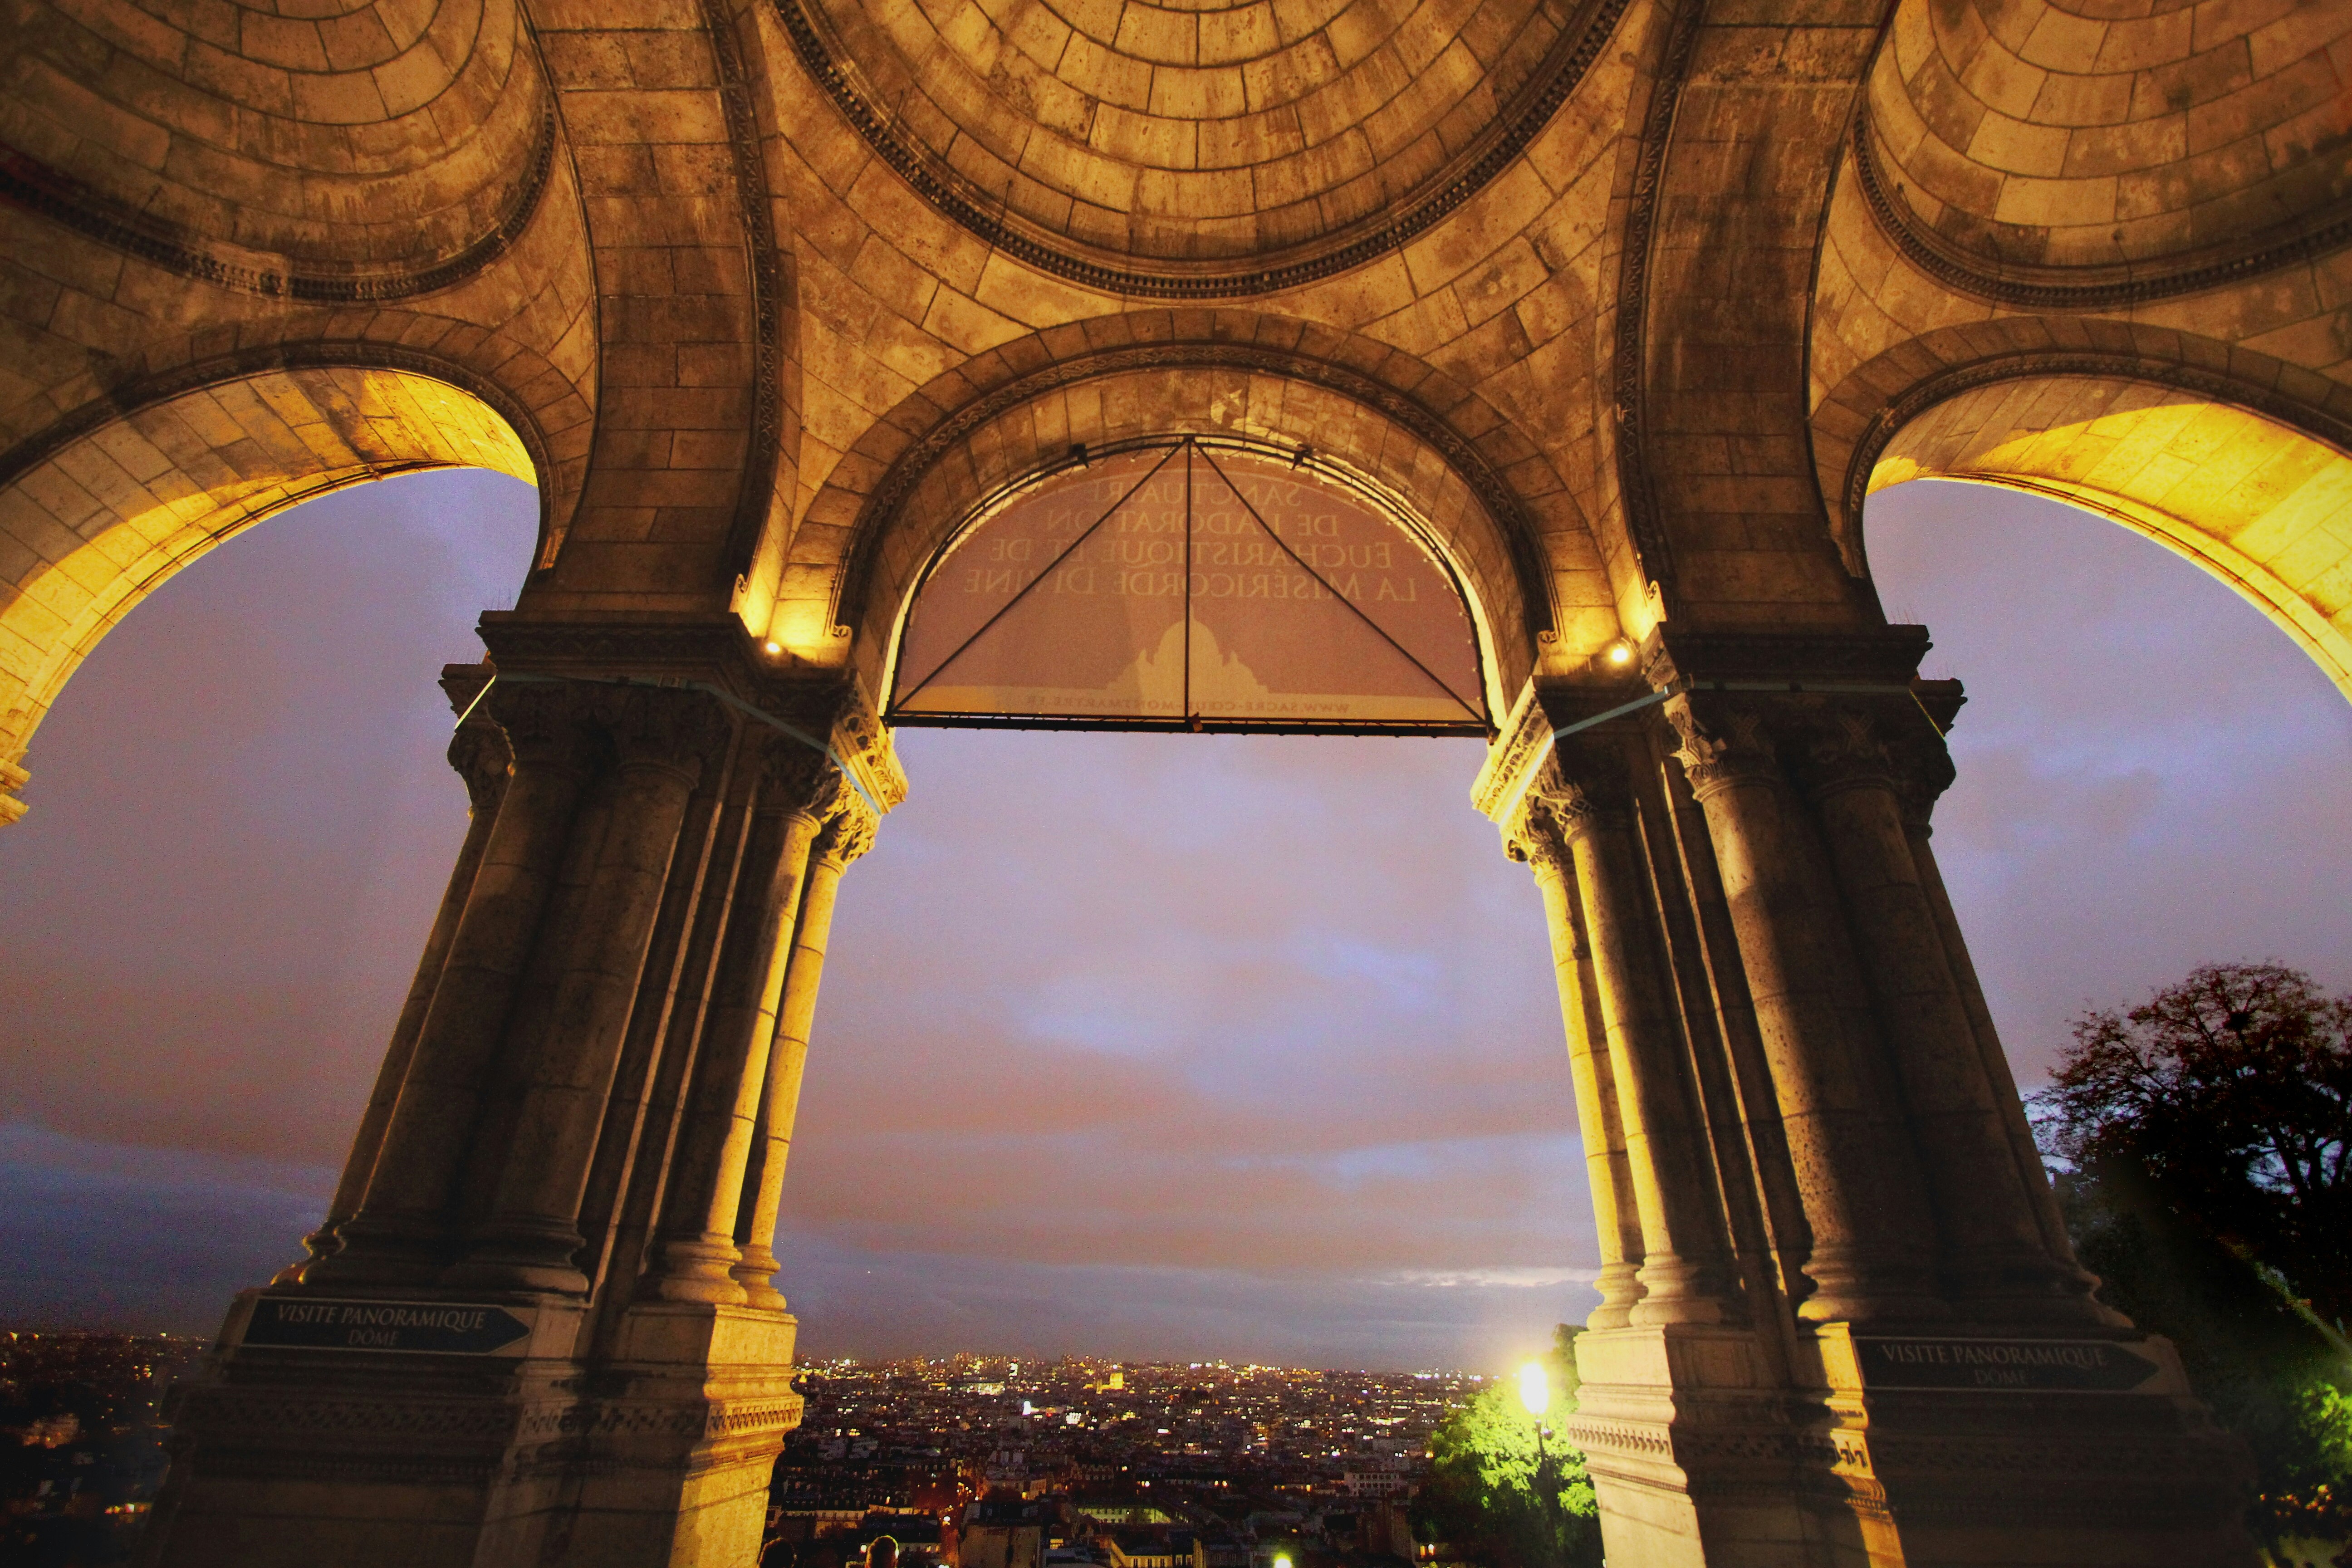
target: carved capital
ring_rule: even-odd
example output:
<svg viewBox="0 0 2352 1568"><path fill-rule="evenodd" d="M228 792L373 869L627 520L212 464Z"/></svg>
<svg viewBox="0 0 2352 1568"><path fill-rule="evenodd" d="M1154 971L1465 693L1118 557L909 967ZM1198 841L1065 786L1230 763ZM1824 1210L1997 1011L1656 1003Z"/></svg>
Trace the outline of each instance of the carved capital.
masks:
<svg viewBox="0 0 2352 1568"><path fill-rule="evenodd" d="M582 689L571 682L528 682L502 679L493 685L476 710L493 721L507 741L516 766L585 767L595 757L597 734L591 724Z"/></svg>
<svg viewBox="0 0 2352 1568"><path fill-rule="evenodd" d="M818 858L834 860L845 867L871 849L878 831L879 816L856 791L845 789L840 792L835 809L816 846Z"/></svg>
<svg viewBox="0 0 2352 1568"><path fill-rule="evenodd" d="M1771 776L1778 767L1771 737L1758 704L1716 693L1688 693L1671 700L1665 706L1665 717L1680 742L1675 755L1682 764L1695 795L1703 799L1718 790L1741 783Z"/></svg>
<svg viewBox="0 0 2352 1568"><path fill-rule="evenodd" d="M1504 848L1508 858L1527 864L1532 872L1566 877L1572 873L1572 858L1551 791L1547 789L1545 777L1540 773L1519 804L1504 836Z"/></svg>
<svg viewBox="0 0 2352 1568"><path fill-rule="evenodd" d="M734 728L721 703L699 691L632 687L589 687L593 721L607 738L621 768L666 768L695 783L723 752Z"/></svg>
<svg viewBox="0 0 2352 1568"><path fill-rule="evenodd" d="M472 810L478 816L494 809L503 795L513 756L507 734L495 723L479 717L470 719L456 731L446 751L448 763L466 783Z"/></svg>
<svg viewBox="0 0 2352 1568"><path fill-rule="evenodd" d="M1922 824L1955 775L1948 749L1930 718L1915 704L1898 700L1835 702L1823 700L1810 704L1802 719L1802 779L1807 791L1817 799L1854 786L1893 789L1902 802L1906 816Z"/></svg>
<svg viewBox="0 0 2352 1568"><path fill-rule="evenodd" d="M1883 738L1877 714L1857 707L1809 702L1792 727L1801 742L1798 751L1798 773L1807 794L1818 798L1856 787L1892 787L1895 767Z"/></svg>
<svg viewBox="0 0 2352 1568"><path fill-rule="evenodd" d="M844 776L825 754L790 735L771 731L760 741L760 810L804 816L822 821L835 813L842 796L849 792Z"/></svg>

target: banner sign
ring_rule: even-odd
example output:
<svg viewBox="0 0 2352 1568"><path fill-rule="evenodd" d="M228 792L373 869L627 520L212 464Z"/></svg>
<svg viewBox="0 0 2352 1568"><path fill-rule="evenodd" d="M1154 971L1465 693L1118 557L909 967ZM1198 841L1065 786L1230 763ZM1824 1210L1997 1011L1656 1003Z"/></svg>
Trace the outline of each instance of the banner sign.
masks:
<svg viewBox="0 0 2352 1568"><path fill-rule="evenodd" d="M892 713L1350 725L1485 727L1486 713L1471 620L1451 576L1412 531L1332 478L1255 452L1186 443L1115 455L1023 494L961 538L924 580L900 646Z"/></svg>
<svg viewBox="0 0 2352 1568"><path fill-rule="evenodd" d="M530 1326L500 1307L481 1304L264 1297L257 1303L242 1341L245 1346L477 1355L492 1354L513 1346L527 1337Z"/></svg>

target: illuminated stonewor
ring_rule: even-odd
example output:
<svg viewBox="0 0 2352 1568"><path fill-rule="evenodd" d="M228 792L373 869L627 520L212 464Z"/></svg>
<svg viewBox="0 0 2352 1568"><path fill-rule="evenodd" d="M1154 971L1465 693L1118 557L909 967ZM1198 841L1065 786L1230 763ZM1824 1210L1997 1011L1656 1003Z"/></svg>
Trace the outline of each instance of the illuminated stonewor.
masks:
<svg viewBox="0 0 2352 1568"><path fill-rule="evenodd" d="M105 629L210 546L304 497L415 468L478 464L538 480L542 537L511 608L484 616L487 658L446 672L473 820L335 1195L303 1258L233 1305L214 1356L176 1404L173 1472L143 1552L155 1565L747 1563L769 1466L798 1413L772 1241L836 886L904 791L887 721L1494 731L1474 796L1534 873L1549 920L1602 1262L1572 1438L1588 1455L1612 1562L1678 1568L2128 1568L2246 1564L2238 1461L2156 1342L2098 1305L2071 1254L1929 845L1958 689L1916 679L1926 630L1889 625L1871 581L1863 503L1874 487L1938 474L2061 496L2153 535L2235 584L2352 691L2352 375L2343 305L2352 295L2352 6L1926 0L1760 8L1715 0L1014 0L964 5L885 0L375 0L255 9L24 0L0 49L0 821L47 707Z"/></svg>
<svg viewBox="0 0 2352 1568"><path fill-rule="evenodd" d="M1361 725L1486 730L1475 633L1453 577L1414 533L1339 483L1292 459L1187 443L1111 457L1080 475L1056 475L974 523L931 568L917 595L897 662L893 721L950 717L1333 729Z"/></svg>

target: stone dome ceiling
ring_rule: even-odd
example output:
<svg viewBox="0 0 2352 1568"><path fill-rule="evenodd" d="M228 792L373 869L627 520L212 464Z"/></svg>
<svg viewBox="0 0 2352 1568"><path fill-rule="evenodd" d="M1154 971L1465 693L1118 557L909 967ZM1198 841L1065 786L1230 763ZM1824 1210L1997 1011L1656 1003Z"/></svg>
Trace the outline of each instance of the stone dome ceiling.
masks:
<svg viewBox="0 0 2352 1568"><path fill-rule="evenodd" d="M317 272L322 298L366 298L423 289L504 244L525 218L550 171L556 122L514 0L313 0L299 5L227 4L192 8L163 0L79 0L72 5L31 6L0 43L0 142L19 155L5 174L10 196L107 238L264 292L299 291L284 275L289 258ZM113 108L96 114L77 73L101 63L98 87Z"/></svg>
<svg viewBox="0 0 2352 1568"><path fill-rule="evenodd" d="M1024 258L1111 287L1174 294L1275 286L1268 275L1386 247L1472 192L1549 116L1599 47L1623 4L1617 0L805 0L795 38L871 141L965 222L1026 240Z"/></svg>
<svg viewBox="0 0 2352 1568"><path fill-rule="evenodd" d="M1864 180L1883 215L1947 258L1999 272L2103 266L2145 277L2148 262L2198 263L2282 241L2289 228L2328 232L2345 226L2352 187L2352 7L2331 0L1904 0L1868 83L1869 134L1858 142Z"/></svg>

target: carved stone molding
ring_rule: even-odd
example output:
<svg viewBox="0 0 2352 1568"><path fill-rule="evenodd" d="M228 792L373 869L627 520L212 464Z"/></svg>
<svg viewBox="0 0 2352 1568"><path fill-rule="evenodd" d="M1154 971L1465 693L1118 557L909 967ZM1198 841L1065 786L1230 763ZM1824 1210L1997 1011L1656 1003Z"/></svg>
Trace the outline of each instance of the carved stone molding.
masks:
<svg viewBox="0 0 2352 1568"><path fill-rule="evenodd" d="M1048 234L1010 216L1003 204L903 133L894 114L871 101L844 48L810 0L774 0L777 14L803 67L876 154L939 211L1008 257L1084 287L1132 298L1202 300L1277 293L1333 277L1401 247L1456 210L1509 166L1560 108L1608 43L1629 0L1587 0L1580 16L1566 27L1541 68L1479 138L1422 188L1386 206L1368 229L1351 230L1276 253L1225 261L1164 260L1147 265L1114 253L1084 254L1079 243Z"/></svg>
<svg viewBox="0 0 2352 1568"><path fill-rule="evenodd" d="M1402 390L1344 365L1252 343L1211 341L1139 344L1075 356L1020 376L961 405L896 457L866 499L853 527L852 556L838 580L833 616L837 635L847 635L846 618L862 612L881 542L921 479L950 449L995 418L1049 392L1129 372L1207 367L1233 369L1298 382L1338 393L1390 418L1435 450L1468 488L1500 531L1520 589L1525 622L1531 637L1548 634L1553 626L1550 578L1531 518L1507 479L1452 424Z"/></svg>
<svg viewBox="0 0 2352 1568"><path fill-rule="evenodd" d="M2260 278L2352 245L2352 202L2338 202L2298 222L2257 231L2231 242L2168 258L2105 265L2060 266L1994 261L1967 251L1917 221L1882 170L1866 101L1854 121L1850 146L1859 190L1874 224L1911 265L1947 286L1979 300L2024 309L2100 310L2164 300Z"/></svg>
<svg viewBox="0 0 2352 1568"><path fill-rule="evenodd" d="M441 290L471 278L509 249L536 214L553 168L557 125L551 93L542 89L541 112L520 175L494 220L486 229L446 255L411 265L378 268L327 267L295 257L278 268L252 264L253 252L240 249L233 259L203 237L124 205L23 152L0 148L0 198L119 251L194 280L261 297L310 303L347 304L391 301Z"/></svg>

